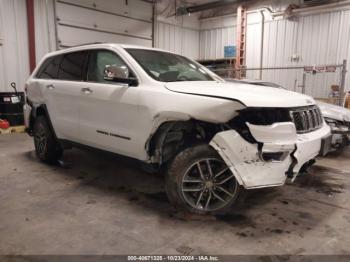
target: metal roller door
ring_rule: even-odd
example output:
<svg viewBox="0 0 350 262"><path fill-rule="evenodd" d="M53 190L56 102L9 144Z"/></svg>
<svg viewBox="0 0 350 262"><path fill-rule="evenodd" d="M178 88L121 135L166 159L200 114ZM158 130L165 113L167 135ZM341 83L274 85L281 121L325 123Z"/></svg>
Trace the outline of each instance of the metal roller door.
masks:
<svg viewBox="0 0 350 262"><path fill-rule="evenodd" d="M110 42L132 44L152 47L153 11L153 4L146 1L138 0L56 0L57 32L58 48L64 48L82 44L100 42Z"/></svg>

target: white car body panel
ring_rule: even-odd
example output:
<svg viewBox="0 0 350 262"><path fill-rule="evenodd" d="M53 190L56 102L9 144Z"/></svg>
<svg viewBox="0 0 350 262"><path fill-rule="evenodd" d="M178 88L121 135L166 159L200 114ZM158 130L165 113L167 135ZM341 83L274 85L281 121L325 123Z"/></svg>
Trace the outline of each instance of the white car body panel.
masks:
<svg viewBox="0 0 350 262"><path fill-rule="evenodd" d="M330 136L330 132L331 130L329 126L324 123L322 128L317 130L313 132L303 134L299 134L298 137L296 146L297 148L296 152L294 153L294 157L298 160L297 164L294 168L294 172L299 172L299 170L305 162L314 158L319 155L321 148L321 139Z"/></svg>
<svg viewBox="0 0 350 262"><path fill-rule="evenodd" d="M50 115L51 122L55 130L57 137L64 139L76 140L79 136L79 109L78 104L81 94L81 84L77 82L50 80L50 82L39 79L33 79L31 82L31 89L29 87L27 96L31 98L31 101L35 104L45 104Z"/></svg>
<svg viewBox="0 0 350 262"><path fill-rule="evenodd" d="M323 116L326 118L334 119L339 121L350 122L350 110L346 108L339 106L327 103L321 102L322 101L317 101L317 105L319 106L322 111Z"/></svg>
<svg viewBox="0 0 350 262"><path fill-rule="evenodd" d="M163 87L163 85L156 88L148 86L141 87L137 87L139 92L139 114L137 118L139 127L138 128L139 133L134 137L138 141L134 144L137 148L136 152L143 153L138 155L138 159L146 160L148 157L145 150L145 144L161 124L170 121L186 121L190 119L194 119L207 122L216 123L224 123L233 118L238 110L244 108L241 104L227 100L207 97L203 96L190 96L186 94L176 93L170 91Z"/></svg>
<svg viewBox="0 0 350 262"><path fill-rule="evenodd" d="M86 86L93 91L92 93L86 92L81 95L78 101L80 113L79 137L77 142L93 147L96 147L108 151L128 156L134 156L135 146L137 134L140 130L139 122L139 93L136 87L129 87L124 84L120 84L86 83Z"/></svg>
<svg viewBox="0 0 350 262"><path fill-rule="evenodd" d="M285 122L283 123L275 123L271 125L267 126L253 125L249 123L247 123L248 126L254 138L259 142L265 143L284 144L295 144L297 137L297 132L294 123L290 122Z"/></svg>
<svg viewBox="0 0 350 262"><path fill-rule="evenodd" d="M315 101L311 97L280 89L269 87L263 88L248 84L227 83L203 67L205 71L213 77L216 81L186 81L166 83L157 81L149 76L124 48L127 47L148 49L148 48L110 44L100 44L73 48L52 53L46 56L41 63L48 57L67 52L96 49L107 49L117 53L136 75L139 85L136 87L113 83L97 83L54 80L39 80L34 77L38 71L39 65L28 81L28 96L33 104L44 104L48 106L49 115L57 137L64 140L68 140L134 158L149 163L156 161L148 153L148 142L152 136L162 124L171 121L187 121L191 119L213 124L224 124L233 119L239 111L247 107L262 108L293 108L314 105ZM263 144L262 152L282 151L288 152L288 156L282 161L265 162L260 159L258 145L247 142L234 129L217 133L209 144L217 150L235 175L240 184L247 188L274 186L284 184L287 172L293 161L291 154L295 151L294 156L298 160L293 172L298 172L301 166L313 158L320 152L321 140L329 134L329 127L325 125L316 131L301 135L297 134L295 126L291 121L267 126L248 125L253 137ZM82 92L81 88L89 88L93 92L89 93ZM54 84L54 89L45 88L49 84ZM28 118L25 123L29 126Z"/></svg>
<svg viewBox="0 0 350 262"><path fill-rule="evenodd" d="M229 99L238 100L248 107L298 107L316 104L315 102L311 97L286 90L269 87L262 88L254 85L240 83L218 82L199 82L193 82L189 85L187 85L182 82L167 83L166 87L170 90L177 92L192 94L204 95L216 97L223 97Z"/></svg>

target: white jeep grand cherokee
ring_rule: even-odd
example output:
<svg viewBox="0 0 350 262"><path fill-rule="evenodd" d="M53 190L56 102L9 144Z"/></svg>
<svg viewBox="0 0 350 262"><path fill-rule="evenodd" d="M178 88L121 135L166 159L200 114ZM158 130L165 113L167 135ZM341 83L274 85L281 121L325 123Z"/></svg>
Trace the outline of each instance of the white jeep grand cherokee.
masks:
<svg viewBox="0 0 350 262"><path fill-rule="evenodd" d="M166 192L173 205L198 213L221 211L235 202L242 187L248 189L283 185L287 178L294 179L300 170L313 163L317 155L326 153L329 143L330 128L325 123L318 107L312 98L297 93L270 87L263 88L248 84L228 83L194 61L182 56L161 50L142 47L113 44L95 44L66 49L46 55L26 83L27 99L25 110L27 131L33 135L37 157L43 161L52 163L61 157L64 149L76 146L99 149L138 160L158 169L166 168Z"/></svg>

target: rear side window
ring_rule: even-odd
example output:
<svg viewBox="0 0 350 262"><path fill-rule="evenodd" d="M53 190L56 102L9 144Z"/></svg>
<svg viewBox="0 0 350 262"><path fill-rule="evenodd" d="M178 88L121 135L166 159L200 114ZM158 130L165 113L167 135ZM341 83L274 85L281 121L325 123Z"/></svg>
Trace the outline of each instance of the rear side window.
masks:
<svg viewBox="0 0 350 262"><path fill-rule="evenodd" d="M63 58L60 64L58 71L58 79L62 80L79 81L83 81L84 79L86 64L87 52L85 51L81 51L83 52L78 52L70 53L63 55Z"/></svg>
<svg viewBox="0 0 350 262"><path fill-rule="evenodd" d="M57 79L58 70L62 57L63 56L54 56L56 57L51 57L46 60L38 71L37 78L44 79Z"/></svg>

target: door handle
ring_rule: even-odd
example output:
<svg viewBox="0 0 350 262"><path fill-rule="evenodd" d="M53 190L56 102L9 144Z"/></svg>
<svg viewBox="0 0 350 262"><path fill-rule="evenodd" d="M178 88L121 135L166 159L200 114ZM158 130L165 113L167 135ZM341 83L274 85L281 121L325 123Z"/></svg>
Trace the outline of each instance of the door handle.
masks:
<svg viewBox="0 0 350 262"><path fill-rule="evenodd" d="M81 92L88 94L92 93L94 91L92 90L88 87L84 88L83 89L82 87Z"/></svg>
<svg viewBox="0 0 350 262"><path fill-rule="evenodd" d="M51 90L55 88L54 85L50 84L46 86L46 88Z"/></svg>

